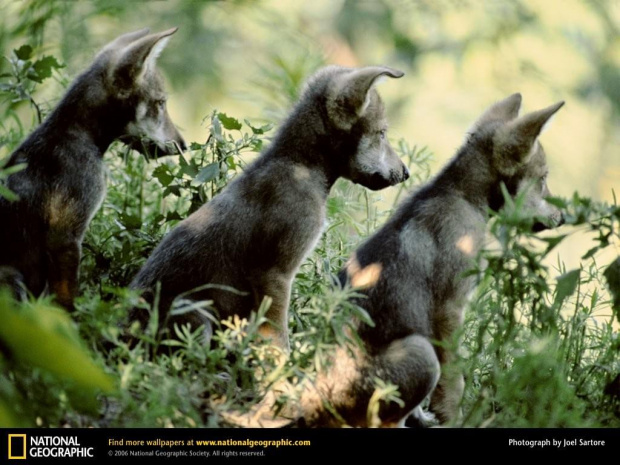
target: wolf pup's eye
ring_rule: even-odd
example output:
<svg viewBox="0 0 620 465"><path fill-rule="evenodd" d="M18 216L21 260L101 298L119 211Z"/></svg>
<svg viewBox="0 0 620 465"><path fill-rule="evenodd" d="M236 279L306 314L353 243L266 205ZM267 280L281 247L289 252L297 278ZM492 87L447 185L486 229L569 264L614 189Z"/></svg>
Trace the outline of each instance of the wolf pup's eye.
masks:
<svg viewBox="0 0 620 465"><path fill-rule="evenodd" d="M166 101L165 99L159 99L161 100L157 100L156 103L157 108L162 111L165 109Z"/></svg>
<svg viewBox="0 0 620 465"><path fill-rule="evenodd" d="M381 130L379 134L380 134L380 137L383 141L386 137L386 135L387 131L388 130L385 129Z"/></svg>

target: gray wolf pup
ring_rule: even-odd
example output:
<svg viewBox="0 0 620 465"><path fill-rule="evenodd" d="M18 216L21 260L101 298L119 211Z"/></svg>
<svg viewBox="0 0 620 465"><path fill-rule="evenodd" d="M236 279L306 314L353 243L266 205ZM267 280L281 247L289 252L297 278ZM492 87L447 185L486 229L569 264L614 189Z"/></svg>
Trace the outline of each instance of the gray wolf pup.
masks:
<svg viewBox="0 0 620 465"><path fill-rule="evenodd" d="M475 286L475 277L463 277L463 273L471 268L484 240L489 208L496 211L503 206L502 182L512 197L523 193L528 214L536 218L535 231L562 224L562 213L544 199L550 195L546 182L548 171L543 148L537 139L545 124L564 102L518 117L522 95L515 94L489 108L477 121L454 158L436 177L406 200L381 229L356 250L339 276L342 283L348 282L366 296L355 301L368 312L376 326L359 325L359 333L366 349L348 360L337 360L330 371L318 379L314 396L308 395L306 401L306 421L310 423L338 423L321 405L323 399L328 400L350 425L366 425L366 406L374 390L372 378L377 376L398 386L404 406L393 403L381 406L379 416L384 424L399 424L412 411L412 424L423 425L426 420L419 404L430 394L430 409L443 424L457 418L464 384L462 375L456 371L440 368L454 360L454 355L443 345L432 346L431 340L448 342L463 322L463 311L469 295Z"/></svg>
<svg viewBox="0 0 620 465"><path fill-rule="evenodd" d="M265 295L271 297L272 302L266 316L270 322L260 328L261 335L283 348L288 348L288 306L292 281L304 257L309 253L320 236L325 220L325 207L330 188L340 176L372 189L381 189L405 180L409 175L408 170L392 149L386 137L387 123L382 102L374 86L381 76L400 78L404 73L385 67L368 67L357 69L330 66L321 70L309 79L301 97L268 149L220 194L181 223L164 238L133 281L132 287L145 290L146 299L152 298L157 283L161 283L159 312L166 317L174 298L182 294L194 300L213 300L222 320L234 314L245 317L258 308ZM169 323L189 323L195 326L206 325L205 338L209 339L211 328L208 318L197 313L167 319ZM232 287L246 295L213 288L189 292L208 283Z"/></svg>
<svg viewBox="0 0 620 465"><path fill-rule="evenodd" d="M71 310L78 288L78 273L83 236L90 221L102 203L105 194L104 153L113 140L121 139L145 154L169 155L176 152L166 141L173 141L181 148L186 145L168 115L162 79L155 67L156 60L176 28L150 35L146 29L124 35L109 44L97 55L92 66L76 79L62 100L46 119L17 149L9 158L8 166L25 163L26 168L8 177L6 186L20 197L14 203L0 197L0 280L23 296L23 285L35 296L47 290L55 295L58 303Z"/></svg>

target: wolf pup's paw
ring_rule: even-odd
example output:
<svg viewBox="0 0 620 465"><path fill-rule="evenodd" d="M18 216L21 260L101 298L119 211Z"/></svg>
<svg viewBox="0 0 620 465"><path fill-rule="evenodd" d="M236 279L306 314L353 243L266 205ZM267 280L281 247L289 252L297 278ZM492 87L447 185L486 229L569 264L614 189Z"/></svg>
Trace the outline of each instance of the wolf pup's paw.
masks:
<svg viewBox="0 0 620 465"><path fill-rule="evenodd" d="M425 412L421 406L417 406L407 418L405 422L405 427L414 428L428 428L438 426L439 422L434 415L430 412Z"/></svg>

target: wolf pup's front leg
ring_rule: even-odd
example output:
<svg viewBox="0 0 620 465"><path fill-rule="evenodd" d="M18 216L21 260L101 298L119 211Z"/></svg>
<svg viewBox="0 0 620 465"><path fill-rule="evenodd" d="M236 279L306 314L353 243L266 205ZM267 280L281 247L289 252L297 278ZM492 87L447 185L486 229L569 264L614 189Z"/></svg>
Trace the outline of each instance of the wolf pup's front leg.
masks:
<svg viewBox="0 0 620 465"><path fill-rule="evenodd" d="M261 296L267 296L272 299L271 303L265 315L268 321L259 327L259 332L262 337L269 340L279 347L287 351L290 349L288 334L288 308L290 297L290 291L292 283L292 278L284 274L275 272L268 272L257 278L254 293L257 299L261 299ZM260 306L260 300L256 303Z"/></svg>
<svg viewBox="0 0 620 465"><path fill-rule="evenodd" d="M460 415L460 405L464 389L464 378L460 370L453 364L457 359L456 349L453 342L464 321L464 314L466 302L463 298L454 302L448 302L438 306L432 325L435 337L443 343L436 346L435 351L441 366L441 374L436 387L431 396L430 409L442 424L448 424L458 419ZM463 282L463 285L474 285Z"/></svg>
<svg viewBox="0 0 620 465"><path fill-rule="evenodd" d="M48 281L51 293L56 296L56 301L65 308L70 311L74 311L74 300L78 292L78 282L79 266L81 255L81 244L76 238L68 241L57 241L51 240L48 244Z"/></svg>
<svg viewBox="0 0 620 465"><path fill-rule="evenodd" d="M452 365L456 357L452 353L445 349L441 348L436 349L442 369L439 381L431 396L430 409L442 424L448 424L459 418L460 414L460 405L465 386L463 374L457 368Z"/></svg>

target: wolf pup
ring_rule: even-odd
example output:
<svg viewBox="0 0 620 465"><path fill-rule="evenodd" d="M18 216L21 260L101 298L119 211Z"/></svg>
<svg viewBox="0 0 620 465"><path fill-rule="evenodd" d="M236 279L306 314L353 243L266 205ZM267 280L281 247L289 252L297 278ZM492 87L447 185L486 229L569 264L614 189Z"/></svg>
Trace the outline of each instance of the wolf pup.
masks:
<svg viewBox="0 0 620 465"><path fill-rule="evenodd" d="M105 177L102 156L113 140L120 139L145 154L169 155L176 152L167 141L175 142L181 149L186 145L168 115L162 79L155 67L156 60L176 28L150 35L146 29L124 35L109 44L99 53L91 67L76 79L64 97L43 123L28 137L10 157L8 166L25 163L26 168L8 177L6 186L20 197L14 203L0 197L0 282L7 285L23 297L23 285L35 296L46 290L55 295L58 303L71 310L78 288L78 272L83 236L90 221L100 206L105 194Z"/></svg>
<svg viewBox="0 0 620 465"><path fill-rule="evenodd" d="M484 240L489 209L498 210L504 204L500 185L505 185L511 196L524 195L528 214L545 221L535 224L535 231L562 224L562 213L544 199L550 195L546 182L548 171L543 148L537 139L545 124L562 106L563 102L518 118L522 95L515 94L489 108L478 120L454 158L436 177L405 201L391 218L353 254L340 276L341 282L348 282L366 296L355 301L374 319L375 327L360 323L359 334L365 345L365 353L347 360L336 360L331 371L319 378L314 396L307 395L306 420L310 423L337 423L315 398L326 399L350 425L366 425L366 407L374 390L373 377L379 377L398 386L404 405L391 404L382 406L378 415L385 424L399 424L412 411L411 423L421 426L427 419L418 405L431 393L430 409L443 424L456 419L464 385L463 376L454 370L441 370L440 366L454 361L454 355L443 345L432 346L431 340L448 342L463 322L463 312L468 296L475 286L475 277L463 277L463 273L471 268Z"/></svg>
<svg viewBox="0 0 620 465"><path fill-rule="evenodd" d="M222 320L234 314L247 318L267 295L273 300L266 316L269 321L260 330L261 335L283 348L288 348L288 306L292 281L304 257L309 253L320 236L325 220L326 201L331 187L340 176L372 189L381 189L405 180L409 175L408 170L392 149L386 137L387 123L382 102L374 86L381 76L400 78L405 73L385 67L368 67L356 69L332 66L322 69L310 78L301 97L268 149L221 193L181 223L164 238L133 281L132 286L144 290L148 299L160 282L159 309L164 316L179 293L196 300L213 300ZM175 320L179 323L189 323L195 326L205 325L205 338L209 339L211 328L208 318L193 312ZM204 289L205 284L229 286L245 294L241 295L219 288ZM202 290L188 292L201 286Z"/></svg>

